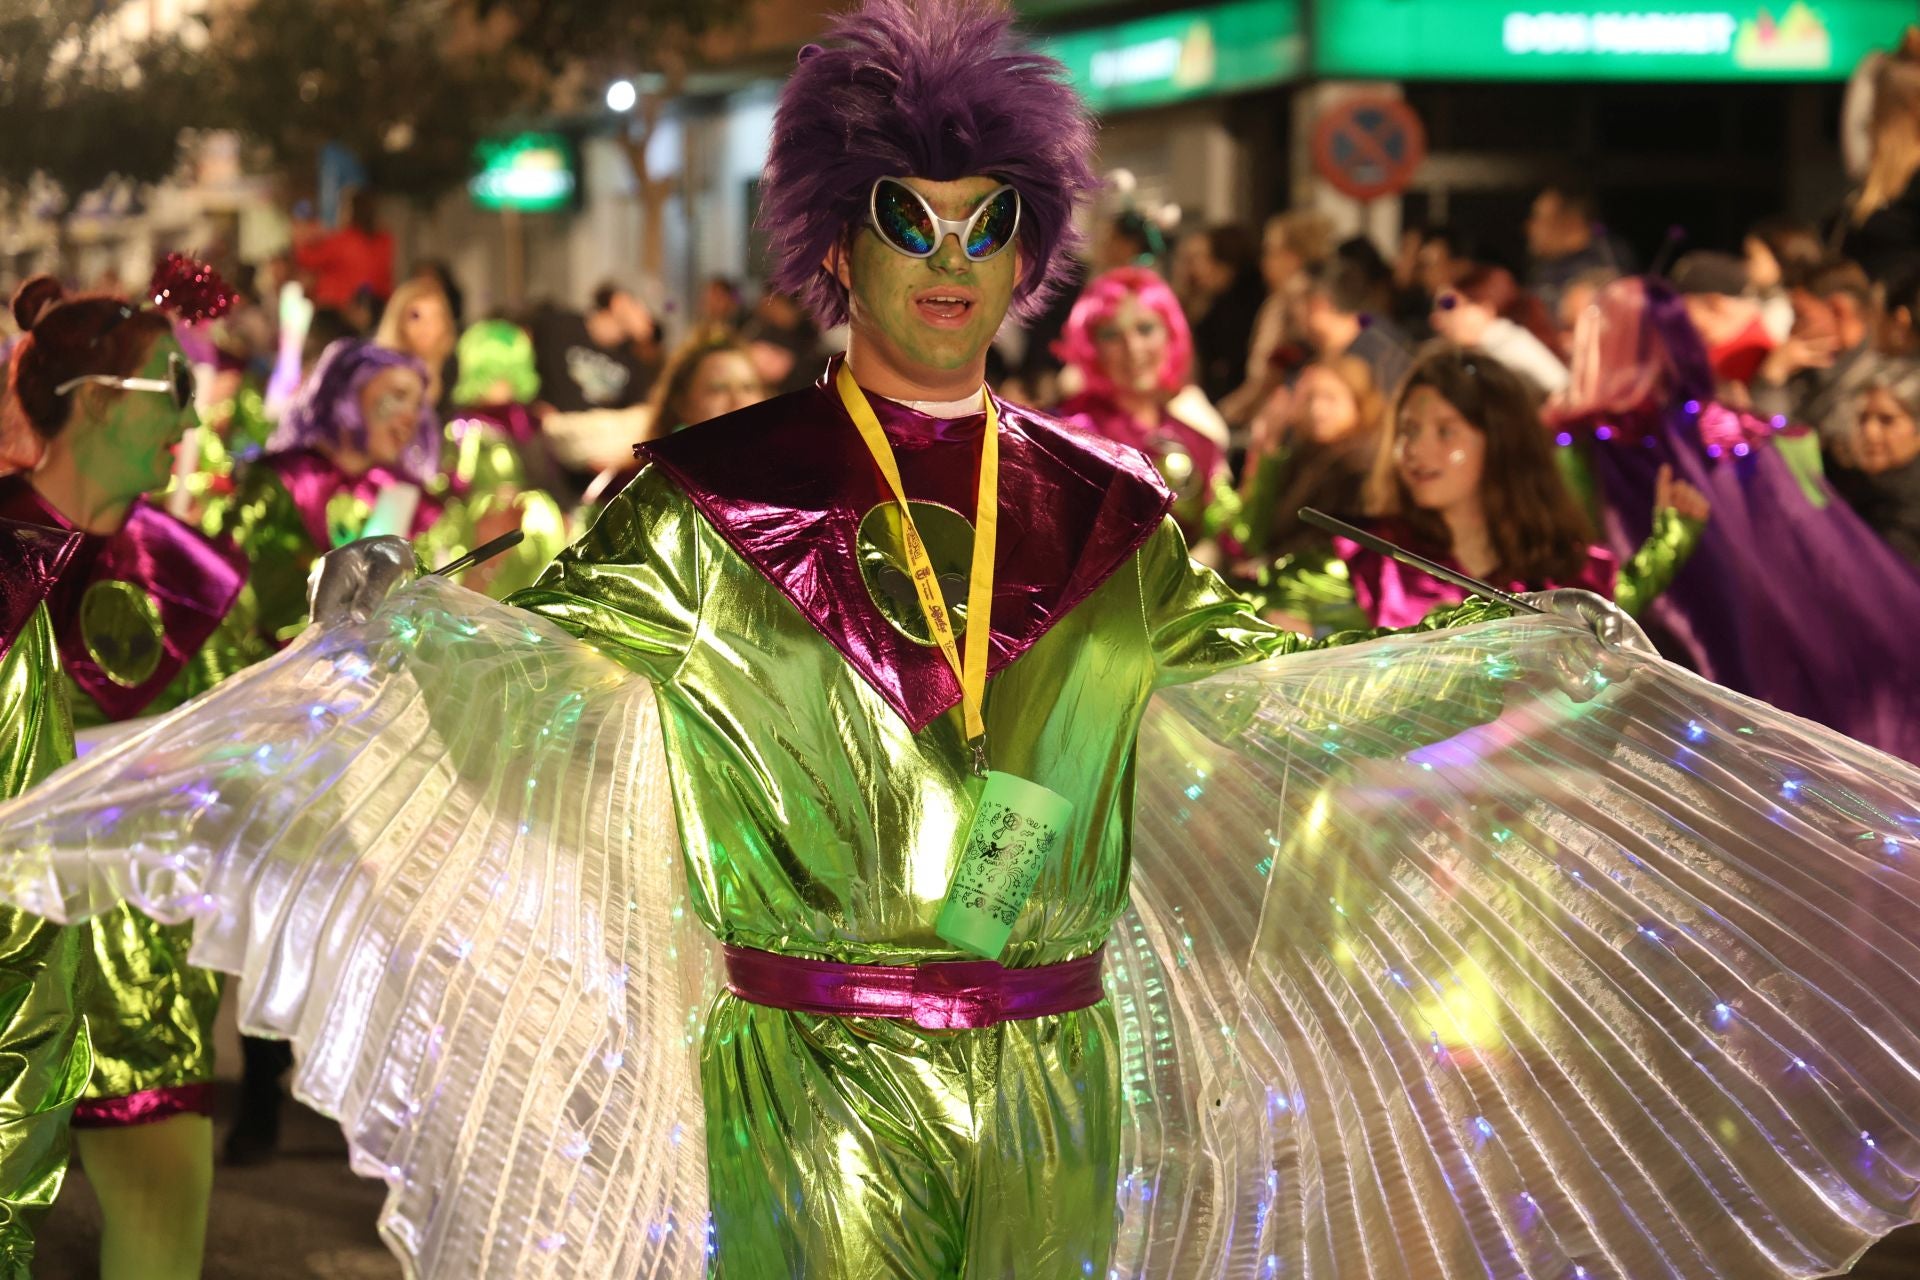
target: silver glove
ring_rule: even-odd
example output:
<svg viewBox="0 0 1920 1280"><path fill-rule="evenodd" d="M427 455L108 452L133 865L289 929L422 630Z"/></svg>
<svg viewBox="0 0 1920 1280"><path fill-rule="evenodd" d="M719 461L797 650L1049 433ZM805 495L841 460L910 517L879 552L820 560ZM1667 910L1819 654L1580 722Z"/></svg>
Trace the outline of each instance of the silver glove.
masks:
<svg viewBox="0 0 1920 1280"><path fill-rule="evenodd" d="M314 623L323 626L344 622L365 623L393 589L415 576L416 565L411 545L406 539L395 536L382 536L358 540L333 550L316 562L309 578L309 612Z"/></svg>
<svg viewBox="0 0 1920 1280"><path fill-rule="evenodd" d="M1563 588L1523 594L1520 598L1548 612L1585 623L1602 643L1610 648L1657 657L1657 651L1634 619L1616 604L1593 592L1580 589Z"/></svg>

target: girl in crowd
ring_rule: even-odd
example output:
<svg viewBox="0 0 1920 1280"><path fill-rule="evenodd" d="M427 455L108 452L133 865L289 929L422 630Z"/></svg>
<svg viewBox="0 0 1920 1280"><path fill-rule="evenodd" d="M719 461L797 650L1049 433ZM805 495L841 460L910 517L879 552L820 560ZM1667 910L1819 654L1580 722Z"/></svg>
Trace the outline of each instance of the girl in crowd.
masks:
<svg viewBox="0 0 1920 1280"><path fill-rule="evenodd" d="M1305 367L1289 392L1277 395L1255 424L1246 469L1241 516L1233 528L1240 552L1236 586L1269 609L1306 621L1311 631L1323 634L1365 625L1354 604L1344 565L1323 533L1298 518L1302 506L1350 517L1362 511L1362 491L1374 454L1386 407L1367 364L1355 357L1341 356ZM1275 563L1288 563L1289 573L1275 577Z"/></svg>
<svg viewBox="0 0 1920 1280"><path fill-rule="evenodd" d="M1871 528L1912 563L1920 567L1920 422L1920 364L1904 360L1891 363L1855 398L1852 430L1832 441L1830 477L1835 488Z"/></svg>
<svg viewBox="0 0 1920 1280"><path fill-rule="evenodd" d="M1191 542L1215 534L1236 516L1239 504L1228 474L1226 426L1192 381L1193 347L1190 330L1172 289L1150 270L1129 267L1110 271L1093 280L1076 303L1055 352L1082 379L1084 390L1058 406L1057 415L1069 423L1148 453L1176 496L1174 514Z"/></svg>
<svg viewBox="0 0 1920 1280"><path fill-rule="evenodd" d="M1565 388L1567 369L1550 344L1553 336L1551 320L1539 302L1521 290L1511 274L1498 267L1474 266L1451 285L1436 293L1430 322L1435 333L1456 346L1483 352L1521 376L1542 398Z"/></svg>
<svg viewBox="0 0 1920 1280"><path fill-rule="evenodd" d="M1624 564L1592 541L1581 512L1560 479L1527 387L1515 373L1483 354L1449 347L1427 352L1410 373L1394 404L1391 432L1380 439L1364 495L1378 533L1409 550L1517 593L1572 586L1595 591L1636 615L1667 586L1708 519L1708 506L1698 491L1662 472L1657 528ZM1416 624L1436 607L1464 599L1460 588L1336 537L1333 548L1345 564L1352 601L1372 626L1404 627ZM1317 568L1302 556L1275 571L1283 592L1286 577Z"/></svg>
<svg viewBox="0 0 1920 1280"><path fill-rule="evenodd" d="M381 315L374 341L381 347L407 355L418 361L428 373L427 403L437 410L444 407L446 394L457 383L459 372L454 360L458 331L451 305L436 278L418 276L399 285Z"/></svg>
<svg viewBox="0 0 1920 1280"><path fill-rule="evenodd" d="M194 424L193 377L167 314L101 295L67 297L53 278L40 276L21 287L12 308L26 335L15 357L1 453L14 472L0 479L0 517L66 545L66 554L45 565L43 602L56 642L55 669L26 672L29 681L64 680L77 724L94 725L167 711L265 652L235 611L245 577L245 559L228 544L209 539L144 500L170 477L173 449ZM198 1276L211 1186L212 1032L221 984L213 974L187 966L191 926L160 926L127 906L79 928L78 997L93 1039L94 1074L72 1117L80 1152L103 1211L102 1274L107 1280ZM25 1074L9 1080L7 1097L27 1097L35 1077L52 1105L61 1089L45 1069L63 1040L21 1051ZM7 1026L45 1015L50 991L34 990ZM33 962L46 940L31 936L11 967ZM52 1195L58 1173L37 1194ZM169 294L163 278L150 293Z"/></svg>
<svg viewBox="0 0 1920 1280"><path fill-rule="evenodd" d="M1780 427L1713 402L1714 377L1705 348L1679 296L1658 280L1633 278L1607 285L1580 319L1568 389L1547 414L1561 446L1582 451L1607 544L1618 553L1645 538L1658 504L1658 476L1670 471L1707 495L1715 512L1695 555L1647 617L1648 631L1664 651L1720 683L1909 759L1920 760L1920 671L1912 661L1911 619L1920 617L1920 573L1886 545L1837 495L1819 471L1818 446L1811 434L1778 420ZM1811 461L1790 459L1787 449L1801 450Z"/></svg>
<svg viewBox="0 0 1920 1280"><path fill-rule="evenodd" d="M261 456L239 470L232 499L216 520L217 528L245 550L251 565L244 597L264 642L285 645L304 627L307 615L306 580L313 559L336 546L376 532L419 538L433 529L441 513L440 504L426 494L438 474L442 435L427 396L428 371L414 358L363 340L343 339L328 346ZM439 549L429 543L422 554Z"/></svg>
<svg viewBox="0 0 1920 1280"><path fill-rule="evenodd" d="M552 494L559 488L559 475L545 448L533 407L540 385L530 335L518 326L499 319L472 324L461 336L456 351L459 378L452 397L457 407L449 417L443 439L443 471L430 490L443 504L444 516L435 547L452 558L518 528L524 540L510 551L473 567L462 579L466 586L500 597L530 584L566 544L565 514Z"/></svg>
<svg viewBox="0 0 1920 1280"><path fill-rule="evenodd" d="M652 393L645 440L658 440L685 428L757 404L768 396L748 347L730 332L721 331L695 338L673 353Z"/></svg>
<svg viewBox="0 0 1920 1280"><path fill-rule="evenodd" d="M686 428L765 401L769 394L749 347L735 335L722 330L695 335L672 353L654 386L649 402L643 440L658 440ZM589 485L573 518L576 535L589 528L609 498L618 493L639 470L638 462L602 470Z"/></svg>

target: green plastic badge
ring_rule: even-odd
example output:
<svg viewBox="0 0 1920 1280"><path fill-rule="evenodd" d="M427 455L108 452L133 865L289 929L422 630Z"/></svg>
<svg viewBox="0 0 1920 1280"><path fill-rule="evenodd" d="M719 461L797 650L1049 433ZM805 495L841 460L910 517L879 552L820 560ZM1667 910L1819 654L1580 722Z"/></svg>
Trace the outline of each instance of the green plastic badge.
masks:
<svg viewBox="0 0 1920 1280"><path fill-rule="evenodd" d="M1065 831L1074 807L1063 797L1018 776L989 771L935 929L940 937L964 951L989 959L998 959L1043 867Z"/></svg>

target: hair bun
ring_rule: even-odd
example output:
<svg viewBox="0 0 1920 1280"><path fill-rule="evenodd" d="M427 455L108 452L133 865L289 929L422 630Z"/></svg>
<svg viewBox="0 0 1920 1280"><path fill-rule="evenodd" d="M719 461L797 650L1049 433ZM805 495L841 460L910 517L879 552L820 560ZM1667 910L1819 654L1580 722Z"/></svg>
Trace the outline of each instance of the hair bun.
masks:
<svg viewBox="0 0 1920 1280"><path fill-rule="evenodd" d="M23 331L31 331L48 310L65 300L65 289L55 276L42 274L29 279L20 286L12 299L11 310L17 324Z"/></svg>

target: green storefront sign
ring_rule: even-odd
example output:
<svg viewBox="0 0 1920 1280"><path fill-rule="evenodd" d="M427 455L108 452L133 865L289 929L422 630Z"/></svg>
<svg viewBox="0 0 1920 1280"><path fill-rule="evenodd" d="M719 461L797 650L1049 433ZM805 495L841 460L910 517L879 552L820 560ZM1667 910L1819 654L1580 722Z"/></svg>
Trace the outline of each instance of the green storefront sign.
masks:
<svg viewBox="0 0 1920 1280"><path fill-rule="evenodd" d="M1920 0L1647 0L1617 4L1553 0L1317 0L1313 68L1323 75L1401 78L1657 80L1835 80L1845 78L1868 51L1892 47L1906 25L1920 20Z"/></svg>
<svg viewBox="0 0 1920 1280"><path fill-rule="evenodd" d="M1305 63L1299 0L1238 0L1228 3L1158 15L1102 28L1046 36L1041 46L1066 66L1075 86L1096 112L1145 107L1282 83L1299 75Z"/></svg>
<svg viewBox="0 0 1920 1280"><path fill-rule="evenodd" d="M534 212L558 210L573 204L577 182L572 148L566 139L556 134L528 133L481 142L475 149L479 170L468 183L471 197L479 207Z"/></svg>

